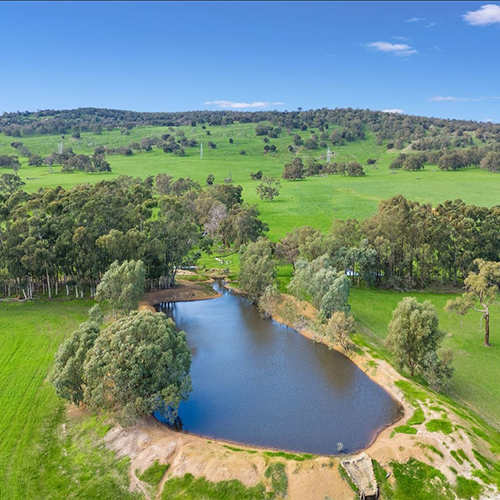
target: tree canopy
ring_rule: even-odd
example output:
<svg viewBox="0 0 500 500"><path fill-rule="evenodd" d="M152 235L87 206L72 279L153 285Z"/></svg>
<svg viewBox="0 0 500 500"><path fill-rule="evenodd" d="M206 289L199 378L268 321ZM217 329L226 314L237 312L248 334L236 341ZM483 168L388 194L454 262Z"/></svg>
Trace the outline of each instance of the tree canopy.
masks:
<svg viewBox="0 0 500 500"><path fill-rule="evenodd" d="M179 402L186 400L191 390L191 379L189 375L191 359L184 332L177 332L174 322L161 313L153 313L149 311L134 311L128 316L114 321L98 336L88 353L84 365L84 379L85 383L84 400L90 407L97 409L108 409L116 412L117 416L127 423L156 411L163 411L172 422L176 418Z"/></svg>
<svg viewBox="0 0 500 500"><path fill-rule="evenodd" d="M406 297L399 302L397 307L393 312L393 316L388 329L387 345L393 354L396 365L399 369L407 369L412 377L416 374L423 376L436 388L442 387L452 375L451 365L451 354L448 350L440 359L437 352L446 333L439 329L437 311L430 301L419 303L414 297Z"/></svg>

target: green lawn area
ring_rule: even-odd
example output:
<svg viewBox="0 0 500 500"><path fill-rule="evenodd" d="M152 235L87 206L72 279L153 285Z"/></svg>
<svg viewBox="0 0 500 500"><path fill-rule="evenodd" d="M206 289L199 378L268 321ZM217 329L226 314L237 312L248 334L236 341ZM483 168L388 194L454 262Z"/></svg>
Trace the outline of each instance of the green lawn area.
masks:
<svg viewBox="0 0 500 500"><path fill-rule="evenodd" d="M430 300L436 307L440 320L440 328L448 332L443 345L453 349L455 371L451 388L452 395L469 406L491 423L500 429L500 387L498 380L500 373L500 301L493 306L491 317L491 338L493 347L489 348L483 346L483 326L480 322L480 314L473 311L464 316L444 312L444 304L456 295L420 292L404 293L373 289L365 289L351 288L350 299L353 314L358 323L369 329L374 335L373 340L380 345L385 339L392 312L403 297L409 296L416 297L418 301Z"/></svg>
<svg viewBox="0 0 500 500"><path fill-rule="evenodd" d="M65 405L56 395L53 388L47 379L56 349L63 338L85 319L91 301L82 300L52 302L42 301L8 304L0 302L0 499L61 499L74 498L97 499L115 499L137 498L128 493L128 461L118 462L113 454L95 445L95 440L106 432L106 427L95 418L83 417L70 421L66 418Z"/></svg>
<svg viewBox="0 0 500 500"><path fill-rule="evenodd" d="M295 227L310 225L326 231L331 225L332 219L365 218L375 211L379 202L399 193L413 200L436 203L451 199L460 198L469 203L492 206L500 200L500 176L477 169L458 172L442 172L431 166L420 172L390 171L387 167L399 152L394 150L387 151L385 145L377 146L372 134L367 133L367 139L332 148L336 155L333 161L358 161L365 166L366 177L354 178L335 176L313 177L298 181L282 181L281 195L273 202L261 202L254 191L258 183L249 179L250 172L262 170L266 176L281 177L284 164L293 158L287 147L291 144L291 136L284 130L277 139L269 140L278 147L278 153L263 155L264 139L255 135L255 124L234 124L227 126L209 127L212 134L208 137L202 127L181 127L188 137L204 143L204 158L200 159L199 148L186 148L186 157L178 157L156 149L150 152L134 152L134 156L107 155L114 172L105 174L61 173L59 166L51 173L47 167L27 167L27 159L23 157L20 175L26 183L26 190L34 190L43 187L60 185L67 188L82 182L94 182L122 175L140 176L155 175L162 172L178 177L188 175L203 184L211 172L219 183L231 175L235 184L242 184L245 201L259 204L263 219L270 225L270 236L274 241ZM65 147L72 147L76 153L91 153L97 145L123 146L148 136L157 136L172 132L166 127L137 127L132 130L129 136L122 136L119 131L105 131L99 135L84 132L79 140L66 136L64 140L59 136L40 136L13 138L0 134L0 154L16 154L16 150L9 145L15 140L20 140L32 153L46 155L58 148L58 144L63 142ZM312 151L304 151L303 156L318 156L327 152L325 148ZM378 158L377 168L366 165L367 158ZM206 146L208 141L216 142L218 149L212 150ZM295 131L305 138L309 137L310 131ZM238 154L245 149L246 155ZM235 141L229 145L229 138Z"/></svg>

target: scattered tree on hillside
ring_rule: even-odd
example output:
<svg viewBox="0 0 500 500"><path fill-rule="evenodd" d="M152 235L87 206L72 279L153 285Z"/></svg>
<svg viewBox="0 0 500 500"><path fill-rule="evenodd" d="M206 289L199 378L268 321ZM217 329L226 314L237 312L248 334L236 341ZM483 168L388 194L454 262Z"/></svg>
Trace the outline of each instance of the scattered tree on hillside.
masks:
<svg viewBox="0 0 500 500"><path fill-rule="evenodd" d="M17 172L21 166L17 156L9 155L0 155L0 168L11 168L13 169L16 174Z"/></svg>
<svg viewBox="0 0 500 500"><path fill-rule="evenodd" d="M285 165L284 170L282 175L283 179L292 180L299 179L303 179L304 175L304 164L300 158L296 157L289 163Z"/></svg>
<svg viewBox="0 0 500 500"><path fill-rule="evenodd" d="M125 423L132 423L139 418L160 410L172 422L176 420L179 403L186 400L192 389L190 374L191 357L184 333L177 331L175 324L162 313L153 313L149 311L134 311L128 316L113 322L100 334L89 351L84 366L84 401L93 409L115 411L120 419Z"/></svg>
<svg viewBox="0 0 500 500"><path fill-rule="evenodd" d="M364 170L361 164L357 162L351 162L347 164L347 175L353 177L357 177L364 176L365 174Z"/></svg>
<svg viewBox="0 0 500 500"><path fill-rule="evenodd" d="M484 343L485 346L490 346L490 305L497 297L499 291L498 284L500 281L500 263L487 261L481 259L477 259L473 262L478 267L478 272L471 271L464 281L466 291L457 299L448 301L445 308L448 312L454 311L461 315L465 314L471 310L481 313L485 328Z"/></svg>
<svg viewBox="0 0 500 500"><path fill-rule="evenodd" d="M213 185L215 180L215 176L213 174L209 174L207 177L206 182L207 185Z"/></svg>
<svg viewBox="0 0 500 500"><path fill-rule="evenodd" d="M254 173L250 173L250 178L253 180L261 180L263 176L263 174L262 170L260 170Z"/></svg>
<svg viewBox="0 0 500 500"><path fill-rule="evenodd" d="M259 196L261 200L272 201L279 196L281 185L280 181L272 177L267 177L263 179L262 183L257 186L256 191Z"/></svg>
<svg viewBox="0 0 500 500"><path fill-rule="evenodd" d="M482 169L487 170L493 172L500 172L500 152L490 152L481 160L480 165Z"/></svg>
<svg viewBox="0 0 500 500"><path fill-rule="evenodd" d="M276 276L275 264L273 259L271 242L265 238L260 238L256 241L250 244L240 253L240 264L239 283L240 287L247 295L249 300L256 304L268 286L272 285Z"/></svg>
<svg viewBox="0 0 500 500"><path fill-rule="evenodd" d="M41 166L44 164L44 160L42 156L40 155L32 155L29 157L28 164L30 166Z"/></svg>
<svg viewBox="0 0 500 500"><path fill-rule="evenodd" d="M121 264L117 261L113 262L107 272L105 273L97 287L96 296L99 301L108 300L114 310L118 310L127 313L131 310L136 308L138 302L144 291L145 277L145 269L143 261L125 261Z"/></svg>
<svg viewBox="0 0 500 500"><path fill-rule="evenodd" d="M408 369L412 378L416 374L423 376L437 389L445 386L452 374L451 362L452 358L450 351L443 351L441 357L437 354L446 333L439 329L437 311L430 301L420 303L414 298L405 296L399 303L393 314L388 330L387 345L393 354L396 365L400 370Z"/></svg>

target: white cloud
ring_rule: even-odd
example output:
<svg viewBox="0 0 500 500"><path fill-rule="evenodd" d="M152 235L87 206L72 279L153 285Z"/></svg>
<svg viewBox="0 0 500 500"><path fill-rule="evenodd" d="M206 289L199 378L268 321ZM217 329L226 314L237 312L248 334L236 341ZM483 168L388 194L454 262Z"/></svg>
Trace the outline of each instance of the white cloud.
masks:
<svg viewBox="0 0 500 500"><path fill-rule="evenodd" d="M472 97L465 97L443 96L434 96L430 98L429 97L428 101L441 102L477 102L489 100L499 100L500 96L485 96L470 98Z"/></svg>
<svg viewBox="0 0 500 500"><path fill-rule="evenodd" d="M391 36L392 39L402 41L409 41L410 39L410 37L402 36Z"/></svg>
<svg viewBox="0 0 500 500"><path fill-rule="evenodd" d="M413 17L408 19L404 22L410 23L414 23L426 20L426 18Z"/></svg>
<svg viewBox="0 0 500 500"><path fill-rule="evenodd" d="M451 96L434 96L430 98L429 97L428 101L434 101L443 102L448 101L457 102L468 101L472 99L468 98L462 98Z"/></svg>
<svg viewBox="0 0 500 500"><path fill-rule="evenodd" d="M385 42L379 41L366 44L366 46L374 49L381 52L390 53L400 56L404 56L414 54L418 51L406 44L398 43L394 44L389 42Z"/></svg>
<svg viewBox="0 0 500 500"><path fill-rule="evenodd" d="M474 11L470 11L462 16L465 21L472 25L477 26L485 26L498 23L500 25L500 6L492 4L487 4L481 6L478 10Z"/></svg>
<svg viewBox="0 0 500 500"><path fill-rule="evenodd" d="M425 24L425 28L430 28L436 25L438 23L434 22L432 22L428 23L426 26Z"/></svg>
<svg viewBox="0 0 500 500"><path fill-rule="evenodd" d="M392 113L401 114L405 111L401 109L385 109L381 111L387 113Z"/></svg>
<svg viewBox="0 0 500 500"><path fill-rule="evenodd" d="M488 118L482 121L485 121L483 122L490 123L494 123L494 120L492 118Z"/></svg>
<svg viewBox="0 0 500 500"><path fill-rule="evenodd" d="M239 109L252 108L268 108L272 106L281 106L286 103L280 102L259 101L249 102L237 102L225 100L216 100L214 101L208 101L203 104L208 105L215 105L221 108Z"/></svg>

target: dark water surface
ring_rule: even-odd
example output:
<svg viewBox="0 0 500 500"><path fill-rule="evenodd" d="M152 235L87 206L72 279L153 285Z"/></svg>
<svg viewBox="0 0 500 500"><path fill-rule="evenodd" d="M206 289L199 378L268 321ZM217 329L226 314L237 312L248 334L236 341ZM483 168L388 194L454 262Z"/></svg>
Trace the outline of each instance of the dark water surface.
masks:
<svg viewBox="0 0 500 500"><path fill-rule="evenodd" d="M369 445L378 430L391 423L399 416L399 406L391 397L342 354L307 339L293 330L261 317L256 307L251 305L243 298L227 290L220 284L214 284L215 288L224 295L219 299L162 304L157 307L174 319L178 327L186 332L192 355L191 371L193 390L188 401L180 405L179 413L184 430L201 435L243 443L313 454L337 454L337 442L343 442L346 451L353 452Z"/></svg>

